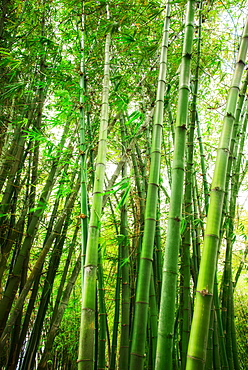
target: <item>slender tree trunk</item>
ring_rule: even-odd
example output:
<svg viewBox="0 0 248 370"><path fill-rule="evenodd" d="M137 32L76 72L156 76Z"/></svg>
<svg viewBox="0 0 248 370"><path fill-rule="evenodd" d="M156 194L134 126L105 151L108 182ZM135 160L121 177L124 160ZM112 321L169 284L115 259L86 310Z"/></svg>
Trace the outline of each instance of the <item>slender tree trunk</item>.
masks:
<svg viewBox="0 0 248 370"><path fill-rule="evenodd" d="M81 263L81 256L79 255L77 259L76 263L70 277L68 281L62 297L61 302L57 311L56 315L53 320L52 325L49 331L44 351L42 357L38 366L38 370L47 368L47 364L54 340L55 337L59 329L63 316L65 310L68 304L69 299L73 288L80 271Z"/></svg>
<svg viewBox="0 0 248 370"><path fill-rule="evenodd" d="M45 259L51 247L53 242L57 235L60 231L66 217L68 210L73 206L77 194L79 189L79 187L76 180L76 185L67 202L61 215L57 221L54 227L53 231L47 240L45 245L38 258L23 288L21 293L16 301L10 316L6 324L5 323L5 328L1 336L0 343L0 350L2 351L7 340L12 327L15 323L20 311L21 311L26 297L33 283L40 272Z"/></svg>
<svg viewBox="0 0 248 370"><path fill-rule="evenodd" d="M186 21L182 60L180 76L179 96L175 132L175 140L172 171L172 184L166 244L164 260L160 310L158 332L158 340L155 370L162 370L166 366L168 370L172 368L172 352L174 332L176 291L178 268L178 258L180 239L180 227L182 211L183 186L184 178L184 158L185 152L186 130L188 111L188 105L190 85L190 70L194 28L194 11L195 1L189 0L187 8Z"/></svg>
<svg viewBox="0 0 248 370"><path fill-rule="evenodd" d="M34 368L35 358L40 339L41 334L44 321L48 305L51 294L54 281L59 264L63 249L64 244L72 209L69 209L66 218L64 225L61 225L61 230L58 230L58 233L50 259L47 273L43 288L39 307L35 321L32 330L31 336L30 336L25 355L24 360L21 367L22 370L26 370Z"/></svg>
<svg viewBox="0 0 248 370"><path fill-rule="evenodd" d="M121 252L121 243L122 243L116 220L114 216L114 210L110 200L109 199L110 206L114 220L115 228L116 229L116 233L119 237L118 248L118 259L117 272L116 279L115 292L115 296L114 301L115 299L114 321L112 333L112 340L111 349L110 362L109 366L110 370L114 370L116 365L117 349L118 335L118 331L120 316L119 318L120 306L120 299L121 277L121 260L120 256Z"/></svg>
<svg viewBox="0 0 248 370"><path fill-rule="evenodd" d="M130 322L130 280L129 276L130 264L129 248L128 233L128 226L127 205L125 201L121 208L121 214L120 237L120 255L121 283L121 324L120 345L119 356L120 354L119 363L119 370L127 370L129 362L129 358ZM123 153L125 150L124 139L125 135L124 128L124 123L121 119L121 131L123 147ZM127 166L128 165L124 164L122 172L122 176L124 179L127 175Z"/></svg>
<svg viewBox="0 0 248 370"><path fill-rule="evenodd" d="M203 369L206 361L206 349L211 308L217 259L222 211L225 189L228 157L236 108L240 82L245 63L248 46L248 19L247 19L241 43L236 66L231 88L229 94L222 132L219 145L211 190L210 201L207 220L203 251L197 286L194 312L189 342L187 363L186 370Z"/></svg>
<svg viewBox="0 0 248 370"><path fill-rule="evenodd" d="M99 250L98 255L98 291L99 289L98 298L99 304L98 315L97 319L99 319L98 343L97 364L97 370L105 370L106 366L105 354L106 348L107 323L107 317L105 301L105 296L104 279L103 275L102 254L101 250Z"/></svg>
<svg viewBox="0 0 248 370"><path fill-rule="evenodd" d="M130 370L143 369L144 363L145 349L147 330L148 311L150 284L152 264L156 225L157 201L158 194L161 152L162 131L163 121L164 97L167 57L168 39L169 23L170 7L168 1L167 6L167 11L164 23L163 36L160 61L160 69L157 90L156 105L154 117L153 134L152 141L151 160L147 198L146 203L144 233L137 284L132 339L130 365Z"/></svg>
<svg viewBox="0 0 248 370"><path fill-rule="evenodd" d="M100 128L98 152L96 163L96 171L90 220L87 243L85 264L84 269L84 279L82 305L80 333L78 360L78 370L92 370L94 367L94 342L96 299L96 274L98 255L98 242L102 208L102 197L104 181L107 145L108 110L109 80L109 72L110 68L109 64L110 42L110 33L106 34L105 51L105 56L104 75L102 101L101 121Z"/></svg>

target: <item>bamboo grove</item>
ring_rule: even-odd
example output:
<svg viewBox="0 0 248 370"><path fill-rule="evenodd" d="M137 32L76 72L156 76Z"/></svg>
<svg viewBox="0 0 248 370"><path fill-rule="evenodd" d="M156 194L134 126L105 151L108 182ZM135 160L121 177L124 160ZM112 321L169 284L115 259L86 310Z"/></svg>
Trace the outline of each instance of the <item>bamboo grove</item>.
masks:
<svg viewBox="0 0 248 370"><path fill-rule="evenodd" d="M247 165L248 1L226 0L222 1L102 0L98 1L52 0L2 0L0 7L0 185L1 192L0 217L0 369L159 370L248 369L247 330L247 258L248 244Z"/></svg>

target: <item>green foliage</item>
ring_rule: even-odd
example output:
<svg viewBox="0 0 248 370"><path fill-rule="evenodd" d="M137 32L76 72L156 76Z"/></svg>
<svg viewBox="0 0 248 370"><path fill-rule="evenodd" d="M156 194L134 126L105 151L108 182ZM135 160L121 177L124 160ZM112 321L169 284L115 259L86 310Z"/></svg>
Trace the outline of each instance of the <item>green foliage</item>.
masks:
<svg viewBox="0 0 248 370"><path fill-rule="evenodd" d="M103 89L104 40L107 33L111 33L110 73L108 146L105 187L99 194L110 198L103 210L103 217L97 212L97 228L100 232L99 248L102 253L108 328L110 342L114 325L115 292L118 269L127 270L130 281L130 310L127 321L133 323L134 301L144 229L144 210L147 199L148 177L151 165L152 124L158 74L159 56L165 10L165 2L149 0L90 1L80 2L74 0L36 1L2 1L0 20L0 183L1 194L0 231L0 333L6 328L13 331L6 334L8 351L3 351L0 342L0 352L15 357L14 339L19 340L18 328L23 329L25 343L20 349L24 355L40 301L44 281L54 245L64 240L60 265L54 283L52 296L44 319L39 354L44 350L51 319L70 244L79 221L89 221L89 215L81 211L79 195L72 207L72 219L63 222L61 231L56 232L56 224L65 211L65 204L79 181L83 181L87 190L86 208L92 209L93 182L101 116L101 98ZM223 114L242 27L247 1L203 1L203 16L197 109L201 127L208 186L210 187ZM165 108L161 146L161 167L158 185L160 189L159 209L154 218L156 225L155 248L152 259L157 304L160 300L162 264L161 260L164 253L168 220L168 203L171 192L171 171L174 148L173 136L177 107L180 67L181 63L186 0L171 2L167 74L165 82ZM76 368L81 302L80 282L77 281L53 347L48 366ZM190 295L194 295L199 257L194 254L202 245L205 220L203 178L200 162L201 158L196 134L193 141L194 149L193 171L196 183L192 200L194 207L190 252L191 278ZM247 241L247 215L239 209L238 220L230 236L233 245L232 272L233 279L239 267L243 268L236 291L246 290L247 264L244 258L244 245ZM55 237L41 269L41 280L37 283L37 296L33 284L27 296L16 325L6 326L8 313L14 312L16 303L39 257L53 233ZM235 311L240 362L243 368L248 367L244 330L247 326L246 297L235 298ZM174 363L181 363L180 323L176 329ZM69 267L66 283L83 242L78 235ZM84 112L85 150L80 151L79 123L82 111ZM191 76L197 66L197 50L198 34L194 33ZM224 243L221 243L218 277L222 278L225 261ZM84 155L86 172L84 180L77 178L80 160ZM84 34L85 38L83 51L80 45L81 31L81 17L83 9L85 16ZM245 162L240 172L244 181L241 194L248 189ZM187 215L183 215L180 230L181 237L188 228ZM180 286L184 278L178 276L176 304L180 301ZM127 212L125 230L120 228L123 208ZM127 173L121 177L120 159L126 163ZM22 264L17 275L13 273L16 261L22 259ZM9 297L4 295L14 280L18 280ZM195 81L191 81L189 95L190 105ZM119 172L109 187L108 182L118 167ZM153 248L153 237L149 234L146 242ZM106 21L106 2L110 10L110 19ZM232 223L226 219L222 229L228 229ZM122 257L119 249L126 245L126 255ZM79 67L84 54L84 75ZM45 199L39 199L47 182ZM150 353L147 353L147 363L151 368ZM35 306L26 314L28 307L33 301ZM150 321L144 331L150 335ZM196 23L199 18L198 5L196 11ZM84 78L84 89L78 82ZM145 348L150 349L151 337ZM187 119L190 124L191 107ZM48 176L54 169L54 178Z"/></svg>
<svg viewBox="0 0 248 370"><path fill-rule="evenodd" d="M235 320L237 339L238 351L240 362L241 369L247 369L248 365L248 348L247 343L248 321L248 299L247 294L240 293L235 295Z"/></svg>

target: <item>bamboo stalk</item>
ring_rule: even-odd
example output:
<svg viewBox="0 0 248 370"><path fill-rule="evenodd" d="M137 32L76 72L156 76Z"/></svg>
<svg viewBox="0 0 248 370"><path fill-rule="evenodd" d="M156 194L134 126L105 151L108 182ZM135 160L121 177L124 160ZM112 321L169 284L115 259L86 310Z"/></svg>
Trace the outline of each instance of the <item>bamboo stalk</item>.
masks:
<svg viewBox="0 0 248 370"><path fill-rule="evenodd" d="M85 263L84 268L84 282L82 296L82 305L78 361L78 370L93 370L94 366L94 344L96 297L96 282L97 274L98 252L98 247L99 231L101 222L102 204L102 197L105 172L107 145L107 131L109 115L108 99L109 93L109 80L110 66L109 62L110 44L111 38L110 33L107 32L105 44L105 52L104 73L102 99L101 122L100 127L98 153L96 163L95 178L91 211L87 242ZM109 17L107 7L107 18Z"/></svg>
<svg viewBox="0 0 248 370"><path fill-rule="evenodd" d="M164 259L160 310L158 332L158 339L156 363L155 370L161 370L165 368L172 369L172 353L174 333L175 311L176 293L178 269L178 259L180 240L180 230L182 211L183 188L184 178L184 162L188 109L188 105L190 86L190 72L194 27L194 13L195 1L189 0L187 6L184 40L181 69L180 76L178 104L175 131L175 139L173 160L172 169L172 183L166 245Z"/></svg>
<svg viewBox="0 0 248 370"><path fill-rule="evenodd" d="M209 322L212 300L219 242L220 229L222 216L222 212L225 190L227 168L231 138L232 138L232 133L240 82L245 64L248 46L248 19L247 19L240 47L236 66L228 98L226 110L217 156L211 190L210 199L202 258L199 273L196 295L195 306L189 342L186 370L203 369L205 364Z"/></svg>
<svg viewBox="0 0 248 370"><path fill-rule="evenodd" d="M144 364L145 348L147 331L147 327L150 283L156 224L157 202L158 194L161 152L161 148L164 104L164 97L167 57L170 5L167 1L167 6L166 15L164 23L163 36L161 49L160 66L158 81L156 101L152 139L151 162L147 195L145 213L144 235L142 245L136 292L135 308L133 326L131 351L130 360L130 370L143 369Z"/></svg>

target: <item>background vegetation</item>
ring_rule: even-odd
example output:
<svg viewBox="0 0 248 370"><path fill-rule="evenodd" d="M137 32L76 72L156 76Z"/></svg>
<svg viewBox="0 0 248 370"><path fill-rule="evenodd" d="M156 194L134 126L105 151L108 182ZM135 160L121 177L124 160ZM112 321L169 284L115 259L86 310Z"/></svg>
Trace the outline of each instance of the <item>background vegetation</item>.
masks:
<svg viewBox="0 0 248 370"><path fill-rule="evenodd" d="M2 0L0 11L0 185L1 193L0 224L0 368L5 369L129 369L186 368L188 342L192 319L210 195L220 138L224 131L223 121L233 117L233 128L227 157L226 174L217 173L226 184L221 190L223 199L209 220L219 216L218 255L214 292L210 294L210 332L203 365L190 365L187 369L248 369L247 336L247 253L248 249L247 152L247 69L241 74L236 100L227 96L236 86L232 78L239 61L243 68L248 57L240 58L239 49L247 43L247 1L175 1L169 2L145 0L76 1L72 0ZM170 276L161 288L163 271L173 271L167 264L170 249L173 259L174 283L169 286ZM161 332L168 322L170 326L167 344L160 344ZM84 347L91 351L91 364L85 365L87 356ZM166 323L162 322L164 301L169 302L165 316ZM163 347L167 363L158 363ZM88 340L87 324L92 330L92 346ZM211 273L215 274L215 260L212 256ZM183 163L174 164L177 153ZM87 270L94 270L94 276L87 276ZM140 302L147 300L146 312ZM172 218L178 226L169 226ZM234 108L227 108L227 100Z"/></svg>

